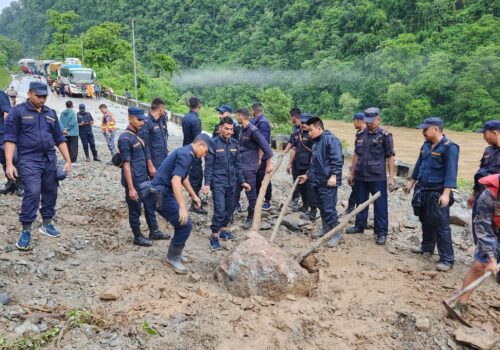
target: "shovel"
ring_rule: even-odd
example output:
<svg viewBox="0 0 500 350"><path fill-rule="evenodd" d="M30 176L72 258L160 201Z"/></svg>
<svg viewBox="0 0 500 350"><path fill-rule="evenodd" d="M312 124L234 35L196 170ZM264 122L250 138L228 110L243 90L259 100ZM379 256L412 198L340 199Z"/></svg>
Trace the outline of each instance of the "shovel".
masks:
<svg viewBox="0 0 500 350"><path fill-rule="evenodd" d="M448 298L443 300L442 302L447 311L448 315L455 319L467 327L472 328L472 326L466 321L454 310L450 304L464 294L476 288L492 275L492 271L487 271L484 275L477 279L454 295ZM498 264L496 268L500 268L500 264Z"/></svg>

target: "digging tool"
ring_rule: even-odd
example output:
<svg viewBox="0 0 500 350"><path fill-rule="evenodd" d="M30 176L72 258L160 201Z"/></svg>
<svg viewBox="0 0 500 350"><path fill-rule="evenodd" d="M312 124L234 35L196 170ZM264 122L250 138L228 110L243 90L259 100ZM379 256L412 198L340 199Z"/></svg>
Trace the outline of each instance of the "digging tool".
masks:
<svg viewBox="0 0 500 350"><path fill-rule="evenodd" d="M312 244L305 250L297 255L295 259L300 265L304 259L323 245L332 237L337 233L344 229L348 225L350 220L356 215L367 207L372 203L378 199L381 195L380 191L373 195L366 201L358 206L354 211L347 215L343 221L338 225L318 240Z"/></svg>
<svg viewBox="0 0 500 350"><path fill-rule="evenodd" d="M289 193L289 194L284 203L279 216L276 222L272 233L269 241L272 243L274 240L276 236L277 232L284 217L288 206L293 196L294 191L298 184L299 180L298 176Z"/></svg>
<svg viewBox="0 0 500 350"><path fill-rule="evenodd" d="M492 271L487 271L484 275L480 277L470 284L455 294L448 298L443 300L442 302L444 306L447 311L448 315L455 319L467 327L472 328L472 326L465 320L452 308L450 304L464 294L476 288L492 275ZM497 266L497 268L500 268L500 262Z"/></svg>

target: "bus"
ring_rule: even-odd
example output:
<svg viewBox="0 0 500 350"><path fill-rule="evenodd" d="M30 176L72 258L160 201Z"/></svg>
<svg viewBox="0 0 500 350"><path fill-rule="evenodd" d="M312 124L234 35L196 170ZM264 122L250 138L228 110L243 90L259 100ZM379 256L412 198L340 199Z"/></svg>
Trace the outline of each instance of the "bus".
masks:
<svg viewBox="0 0 500 350"><path fill-rule="evenodd" d="M36 61L33 59L29 59L26 58L19 60L18 64L21 71L22 72L25 74L34 74L34 73L36 70Z"/></svg>
<svg viewBox="0 0 500 350"><path fill-rule="evenodd" d="M65 65L67 66L78 67L82 67L81 61L77 58L66 58L64 62Z"/></svg>
<svg viewBox="0 0 500 350"><path fill-rule="evenodd" d="M70 96L78 95L85 96L86 92L82 90L83 85L90 84L95 82L96 78L95 72L90 68L77 67L62 65L60 68L60 76L62 81L65 85L65 92Z"/></svg>

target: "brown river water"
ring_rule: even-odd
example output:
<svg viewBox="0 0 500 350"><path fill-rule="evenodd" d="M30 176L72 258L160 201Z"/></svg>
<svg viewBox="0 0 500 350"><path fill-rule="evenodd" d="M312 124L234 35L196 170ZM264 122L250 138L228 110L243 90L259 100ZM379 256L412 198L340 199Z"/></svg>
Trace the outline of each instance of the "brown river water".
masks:
<svg viewBox="0 0 500 350"><path fill-rule="evenodd" d="M458 178L466 180L473 180L473 176L477 169L484 149L487 145L483 139L483 135L471 132L458 132L445 129L445 135L460 146L460 151L458 173ZM399 127L386 126L382 125L381 127L390 131L393 135L395 146L396 159L412 164L415 163L421 146L424 141L421 130ZM352 150L353 147L355 131L352 124L348 122L333 120L325 121L325 127L342 140L346 141Z"/></svg>

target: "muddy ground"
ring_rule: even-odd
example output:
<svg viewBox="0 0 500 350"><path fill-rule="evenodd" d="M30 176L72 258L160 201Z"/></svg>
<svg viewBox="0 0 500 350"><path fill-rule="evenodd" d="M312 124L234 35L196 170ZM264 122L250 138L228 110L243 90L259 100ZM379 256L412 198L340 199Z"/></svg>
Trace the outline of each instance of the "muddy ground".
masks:
<svg viewBox="0 0 500 350"><path fill-rule="evenodd" d="M236 214L233 226L236 236L235 242L222 242L228 250L212 253L208 245L210 217L193 215L194 228L187 243L187 252L195 258L190 275L180 277L160 263L169 241L158 241L150 249L133 246L119 169L100 163L84 163L77 164L70 178L61 183L55 223L62 233L59 239L51 239L33 231L33 250L22 253L13 247L19 233L18 215L21 199L11 195L0 197L0 293L7 293L13 300L0 308L0 348L33 348L45 338L44 348L79 349L399 349L466 349L455 340L454 333L460 324L446 317L440 300L455 292L470 264L473 249L467 227L453 226L456 257L456 267L449 273L435 273L436 256L428 259L410 253L409 248L419 243L419 225L409 206L410 199L398 191L390 194L390 235L386 247L375 246L372 229L361 235L346 236L337 248L323 248L315 255L319 261L320 277L316 288L309 297L286 296L280 302L256 296L244 299L232 296L213 277L220 260L245 236L238 226L247 214ZM500 335L500 312L489 305L498 304L498 285L490 279L474 294L469 319L477 329L490 329ZM286 251L294 255L313 241L305 233L288 231L283 225L275 242ZM275 207L283 201L292 181L282 170L273 182ZM339 211L350 193L348 186L344 185L339 190ZM101 135L96 131L99 153L108 154ZM179 146L182 139L174 134L169 141L171 148ZM171 227L160 218L160 227L172 234ZM263 221L271 223L275 220L268 215ZM458 194L459 202L464 202L465 195ZM105 293L113 301L101 300ZM261 231L268 238L271 231ZM33 226L38 230L40 220Z"/></svg>

